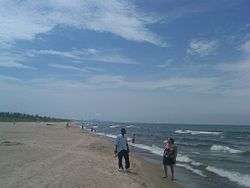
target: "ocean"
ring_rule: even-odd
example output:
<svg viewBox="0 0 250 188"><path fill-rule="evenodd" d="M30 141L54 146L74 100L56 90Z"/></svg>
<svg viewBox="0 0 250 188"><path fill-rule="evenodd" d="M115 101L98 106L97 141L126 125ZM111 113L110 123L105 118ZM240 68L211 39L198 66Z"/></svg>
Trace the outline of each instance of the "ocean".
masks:
<svg viewBox="0 0 250 188"><path fill-rule="evenodd" d="M163 149L163 142L169 137L173 137L178 148L178 152L176 168L177 169L176 176L178 182L188 188L197 188L206 186L208 188L216 188L220 187L235 188L239 188L250 187L250 126L234 125L217 125L165 124L133 123L89 122L84 122L85 129L89 130L91 128L96 129L96 134L114 139L120 131L121 127L125 127L127 130L127 137L130 139L134 133L136 136L135 143L130 143L132 150L142 156L147 160L161 165Z"/></svg>

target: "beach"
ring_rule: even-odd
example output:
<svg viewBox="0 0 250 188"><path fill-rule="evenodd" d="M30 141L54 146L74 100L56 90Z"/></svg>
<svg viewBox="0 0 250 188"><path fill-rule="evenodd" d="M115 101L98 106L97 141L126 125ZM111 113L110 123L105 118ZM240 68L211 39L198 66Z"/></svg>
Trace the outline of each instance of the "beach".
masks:
<svg viewBox="0 0 250 188"><path fill-rule="evenodd" d="M117 168L117 160L114 156L112 142L109 140L97 135L93 135L87 132L82 132L79 127L74 127L66 128L66 123L29 123L21 122L14 125L11 123L0 123L0 184L2 188L23 187L63 187L67 188L74 187L92 187L113 188L118 187L123 188L132 187L130 188L150 187L180 188L180 185L172 182L168 179L163 179L161 166L144 161L142 157L138 156L132 156L131 160L132 164L131 172L127 173L119 172Z"/></svg>

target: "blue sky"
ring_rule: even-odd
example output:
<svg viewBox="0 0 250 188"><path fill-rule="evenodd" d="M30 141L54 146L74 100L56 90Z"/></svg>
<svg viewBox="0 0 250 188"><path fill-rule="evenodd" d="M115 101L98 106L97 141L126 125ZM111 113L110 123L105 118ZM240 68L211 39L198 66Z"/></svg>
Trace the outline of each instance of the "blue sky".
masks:
<svg viewBox="0 0 250 188"><path fill-rule="evenodd" d="M125 121L190 123L215 123L250 124L250 10L250 2L246 0L211 0L207 1L165 0L133 0L129 1L121 0L46 0L42 1L22 0L0 1L0 111L15 111L73 118L93 118L106 120Z"/></svg>

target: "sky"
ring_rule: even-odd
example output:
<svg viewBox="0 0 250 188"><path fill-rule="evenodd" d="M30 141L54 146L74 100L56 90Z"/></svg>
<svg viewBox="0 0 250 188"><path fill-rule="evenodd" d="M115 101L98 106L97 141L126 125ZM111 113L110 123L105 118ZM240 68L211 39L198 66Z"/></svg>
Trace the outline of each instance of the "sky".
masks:
<svg viewBox="0 0 250 188"><path fill-rule="evenodd" d="M208 0L204 1L194 0L129 0L45 0L41 1L29 0L0 0L0 111L11 111L79 119L95 119L117 121L220 124L250 124L250 0Z"/></svg>

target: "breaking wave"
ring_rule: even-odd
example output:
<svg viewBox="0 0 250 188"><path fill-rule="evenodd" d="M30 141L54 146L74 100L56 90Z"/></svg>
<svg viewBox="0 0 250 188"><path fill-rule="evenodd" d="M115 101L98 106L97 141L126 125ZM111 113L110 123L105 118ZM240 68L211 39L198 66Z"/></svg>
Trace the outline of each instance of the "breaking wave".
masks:
<svg viewBox="0 0 250 188"><path fill-rule="evenodd" d="M105 136L111 138L116 138L118 136L111 134L107 134L98 132L97 134L96 132L96 135Z"/></svg>
<svg viewBox="0 0 250 188"><path fill-rule="evenodd" d="M229 147L221 145L212 145L210 149L210 150L215 151L227 152L232 154L243 153L245 153L243 151L235 149L233 149Z"/></svg>
<svg viewBox="0 0 250 188"><path fill-rule="evenodd" d="M154 145L150 146L142 144L135 144L131 143L130 145L135 146L135 147L149 151L154 154L156 154L162 156L163 154L163 149L159 147ZM191 159L187 156L182 154L178 154L177 159L177 161L185 163L190 163L195 166L199 166L202 165L202 164Z"/></svg>
<svg viewBox="0 0 250 188"><path fill-rule="evenodd" d="M178 154L177 157L177 161L179 162L181 162L176 165L182 167L190 171L203 177L205 177L207 176L203 174L201 170L197 169L191 166L193 166L197 167L203 165L202 163L195 161L186 155L180 154ZM163 155L163 148L161 148L155 145L149 146L144 144L128 142L130 143L128 144L137 148L145 150L151 153L156 155L161 156ZM116 135L101 133L96 133L97 135L104 136L112 138L116 138ZM128 138L129 141L132 138Z"/></svg>
<svg viewBox="0 0 250 188"><path fill-rule="evenodd" d="M120 125L112 125L108 127L112 128L117 128L122 126Z"/></svg>
<svg viewBox="0 0 250 188"><path fill-rule="evenodd" d="M125 127L130 128L136 127L133 125L128 125Z"/></svg>
<svg viewBox="0 0 250 188"><path fill-rule="evenodd" d="M207 170L216 174L222 177L224 177L230 180L230 181L238 183L238 184L243 186L250 187L250 175L244 175L237 172L232 171L228 171L223 169L216 168L212 166L208 166L207 168L206 166L206 170Z"/></svg>
<svg viewBox="0 0 250 188"><path fill-rule="evenodd" d="M207 177L208 176L204 175L202 171L198 169L194 169L194 168L187 164L175 164L178 166L183 167L188 170L193 172L194 173L199 175L203 177Z"/></svg>
<svg viewBox="0 0 250 188"><path fill-rule="evenodd" d="M181 134L185 134L198 135L202 134L209 135L219 135L223 133L223 132L208 131L201 131L187 130L176 130L175 133Z"/></svg>

